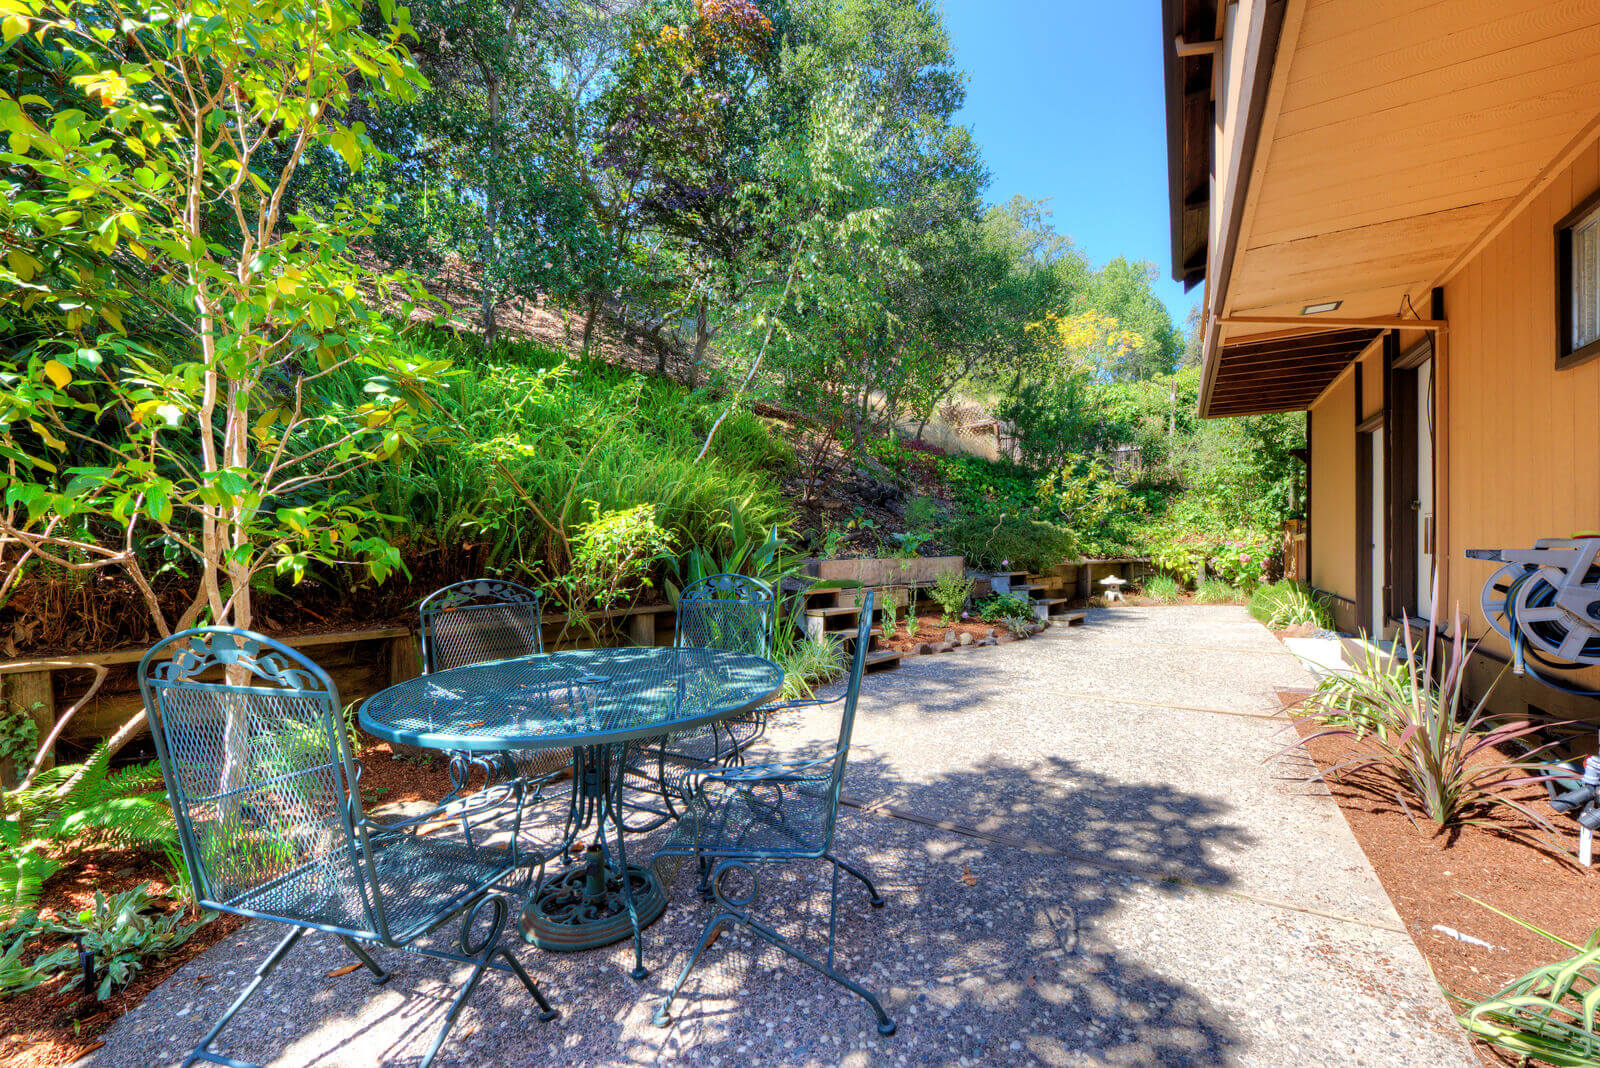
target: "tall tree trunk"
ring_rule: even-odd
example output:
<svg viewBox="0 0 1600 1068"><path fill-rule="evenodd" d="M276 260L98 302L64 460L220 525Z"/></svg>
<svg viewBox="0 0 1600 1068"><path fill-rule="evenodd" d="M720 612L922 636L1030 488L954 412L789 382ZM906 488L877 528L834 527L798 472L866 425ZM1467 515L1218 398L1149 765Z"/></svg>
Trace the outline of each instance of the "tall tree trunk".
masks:
<svg viewBox="0 0 1600 1068"><path fill-rule="evenodd" d="M701 294L696 305L696 322L695 339L688 383L690 390L698 387L700 371L711 337L708 319L708 302L705 294Z"/></svg>
<svg viewBox="0 0 1600 1068"><path fill-rule="evenodd" d="M496 340L498 332L495 285L492 278L495 257L498 220L500 204L497 179L501 150L499 120L501 79L497 73L487 76L487 98L489 122L489 169L485 192L485 223L480 274L481 320L484 342L491 343Z"/></svg>
<svg viewBox="0 0 1600 1068"><path fill-rule="evenodd" d="M601 299L600 293L595 293L590 296L589 306L584 325L582 337L582 353L586 359L589 355L592 339L598 316Z"/></svg>

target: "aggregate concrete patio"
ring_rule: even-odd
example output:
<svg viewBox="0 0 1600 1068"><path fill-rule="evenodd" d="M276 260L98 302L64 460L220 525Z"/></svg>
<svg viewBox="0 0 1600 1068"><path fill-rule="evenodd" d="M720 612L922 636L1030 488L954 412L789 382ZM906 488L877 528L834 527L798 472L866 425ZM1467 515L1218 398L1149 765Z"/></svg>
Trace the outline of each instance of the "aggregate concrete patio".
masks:
<svg viewBox="0 0 1600 1068"><path fill-rule="evenodd" d="M861 1001L745 935L725 934L709 951L663 1029L649 1018L709 914L684 873L671 885L669 912L646 933L648 979L635 984L627 945L569 957L514 946L563 1016L542 1025L521 987L503 974L486 977L444 1048L439 1064L884 1064L1474 1065L1477 1061L1331 798L1304 780L1304 758L1267 759L1288 743L1273 689L1310 685L1310 677L1271 635L1236 607L1117 608L1092 612L1090 627L1052 629L1028 642L908 660L900 671L866 680L836 848L874 873L889 907L874 911L849 879L841 889L840 967L879 993L900 1031L882 1039ZM353 958L330 936L305 939L219 1044L229 1055L275 1064L416 1064L427 1048L465 968L384 952L395 978L376 988L359 972L330 978ZM186 965L117 1025L87 1063L105 1068L176 1063L233 996L282 929L256 922ZM819 952L827 921L824 867L767 872L758 899L766 916ZM838 729L837 706L788 715L772 724L770 747L786 755L818 749ZM629 853L648 856L650 840L632 839Z"/></svg>

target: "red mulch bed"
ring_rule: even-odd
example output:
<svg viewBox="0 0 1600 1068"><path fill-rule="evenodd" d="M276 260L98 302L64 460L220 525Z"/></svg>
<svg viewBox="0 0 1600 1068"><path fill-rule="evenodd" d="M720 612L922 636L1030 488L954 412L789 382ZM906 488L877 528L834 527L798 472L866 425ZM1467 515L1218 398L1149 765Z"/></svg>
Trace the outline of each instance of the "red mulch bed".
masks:
<svg viewBox="0 0 1600 1068"><path fill-rule="evenodd" d="M1600 921L1600 876L1535 844L1542 839L1537 825L1507 805L1490 814L1491 824L1469 826L1441 834L1418 812L1415 825L1396 802L1394 781L1386 773L1364 769L1329 781L1330 789L1411 936L1446 991L1465 998L1484 998L1536 967L1567 956L1566 951L1469 900L1475 898L1570 941L1583 944ZM1576 823L1549 810L1542 784L1509 789L1508 795L1548 819L1561 831L1560 846L1576 851ZM1347 736L1312 739L1306 746L1320 769L1335 766L1367 747ZM1493 944L1494 950L1468 944L1434 930L1436 923ZM1478 1049L1486 1064L1506 1064L1485 1046ZM1317 729L1303 719L1297 726L1304 737ZM1500 761L1503 755L1479 754L1486 764Z"/></svg>
<svg viewBox="0 0 1600 1068"><path fill-rule="evenodd" d="M175 970L236 929L244 922L236 917L222 916L201 928L173 954L147 966L132 983L98 1003L85 996L81 989L62 992L63 977L19 995L0 999L0 1065L60 1065L70 1063L100 1045L98 1036ZM92 906L96 888L110 896L149 881L151 894L158 897L171 889L166 863L159 855L136 851L87 851L72 858L45 883L41 911L44 915L70 916ZM24 953L29 960L64 943L51 938L36 940Z"/></svg>
<svg viewBox="0 0 1600 1068"><path fill-rule="evenodd" d="M953 631L958 635L969 634L976 642L992 634L1010 638L1012 633L1002 625L978 621L959 621L949 624L942 624L939 614L918 615L919 628L914 638L909 635L903 622L898 625L893 637L881 640L882 647L902 652L913 652L920 644L945 641L946 632Z"/></svg>

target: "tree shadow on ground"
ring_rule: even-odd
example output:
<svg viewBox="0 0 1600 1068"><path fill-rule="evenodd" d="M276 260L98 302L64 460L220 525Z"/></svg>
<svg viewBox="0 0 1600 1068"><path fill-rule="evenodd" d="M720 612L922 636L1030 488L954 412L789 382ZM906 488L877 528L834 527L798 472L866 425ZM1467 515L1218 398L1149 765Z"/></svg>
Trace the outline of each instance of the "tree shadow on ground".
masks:
<svg viewBox="0 0 1600 1068"><path fill-rule="evenodd" d="M968 768L910 784L899 782L881 757L867 756L851 762L844 792L866 803L894 789L896 810L970 826L973 813L1024 826L1009 842L850 807L841 813L836 850L872 873L889 905L873 911L857 883L842 882L837 948L840 969L878 993L900 1030L883 1039L865 1003L775 950L740 933L726 934L712 946L677 1001L671 1028L656 1028L649 1016L681 968L709 912L686 872L669 886L670 908L645 937L650 976L640 984L627 977L632 955L626 944L572 956L536 952L508 934L507 940L564 1013L555 1023L539 1023L521 986L500 974L484 980L446 1045L438 1064L641 1063L682 1058L697 1064L811 1064L895 1062L1058 1063L1221 1064L1240 1040L1224 1007L1211 1004L1186 984L1183 964L1159 973L1099 932L1140 887L1161 895L1182 892L1166 875L1213 888L1230 883L1213 854L1246 843L1244 831L1223 823L1219 803L1168 786L1122 783L1067 759L1044 758L1027 767L980 755ZM439 1025L465 970L424 958L383 953L396 975L383 989L370 986L362 974L329 976L352 959L332 938L306 939L220 1043L232 1056L289 1064L417 1063ZM145 1065L180 1060L243 982L281 928L257 922L179 972L118 1026L94 1064ZM762 870L757 913L813 955L826 952L828 866L804 861ZM647 857L656 843L648 835L628 842L634 857ZM834 707L816 711L817 734L826 735Z"/></svg>

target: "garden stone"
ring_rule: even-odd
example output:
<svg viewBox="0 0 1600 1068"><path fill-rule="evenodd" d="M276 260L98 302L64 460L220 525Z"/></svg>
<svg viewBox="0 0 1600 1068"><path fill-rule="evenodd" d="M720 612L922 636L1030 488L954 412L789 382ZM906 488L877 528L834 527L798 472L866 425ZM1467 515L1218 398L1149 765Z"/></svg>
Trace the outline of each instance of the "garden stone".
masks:
<svg viewBox="0 0 1600 1068"><path fill-rule="evenodd" d="M954 643L957 639L957 633L953 628L947 630L944 632L943 641L947 643Z"/></svg>
<svg viewBox="0 0 1600 1068"><path fill-rule="evenodd" d="M985 636L987 638L993 638L997 636L998 630L994 627L989 627Z"/></svg>
<svg viewBox="0 0 1600 1068"><path fill-rule="evenodd" d="M969 633L961 633L958 639L960 646L966 646L971 645L973 641L973 636Z"/></svg>

